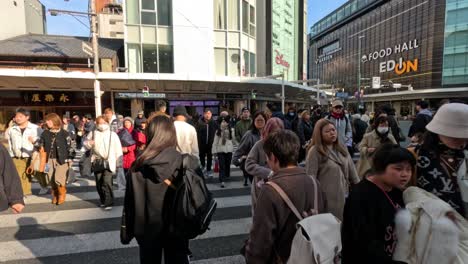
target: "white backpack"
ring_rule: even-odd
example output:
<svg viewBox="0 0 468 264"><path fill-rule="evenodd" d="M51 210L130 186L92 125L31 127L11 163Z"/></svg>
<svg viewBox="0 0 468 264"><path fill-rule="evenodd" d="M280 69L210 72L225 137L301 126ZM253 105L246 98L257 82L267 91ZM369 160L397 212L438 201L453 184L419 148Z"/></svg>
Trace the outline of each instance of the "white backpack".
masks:
<svg viewBox="0 0 468 264"><path fill-rule="evenodd" d="M274 188L298 219L300 220L297 224L297 230L292 243L290 256L287 262L289 264L341 264L341 252L342 248L340 231L341 225L340 221L330 213L318 214L318 183L312 178L314 181L314 215L304 218L302 216L284 191L278 185L273 182L266 182Z"/></svg>
<svg viewBox="0 0 468 264"><path fill-rule="evenodd" d="M401 261L411 264L464 264L468 263L468 221L459 214L449 205L431 193L416 187L410 187L403 193L406 209L397 213L395 221L396 233L398 241L393 256L394 260ZM456 224L446 216L446 213L452 213L456 220Z"/></svg>

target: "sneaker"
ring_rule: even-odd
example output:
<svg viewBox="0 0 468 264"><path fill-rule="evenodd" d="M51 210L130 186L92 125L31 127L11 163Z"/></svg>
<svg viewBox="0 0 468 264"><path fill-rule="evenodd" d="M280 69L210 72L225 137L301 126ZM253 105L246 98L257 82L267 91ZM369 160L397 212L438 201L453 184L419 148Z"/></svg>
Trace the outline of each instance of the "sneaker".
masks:
<svg viewBox="0 0 468 264"><path fill-rule="evenodd" d="M209 178L213 178L214 176L212 172L213 171L207 171L206 174Z"/></svg>
<svg viewBox="0 0 468 264"><path fill-rule="evenodd" d="M224 188L225 188L225 186L224 182L221 182L221 186L219 187Z"/></svg>
<svg viewBox="0 0 468 264"><path fill-rule="evenodd" d="M41 187L40 191L39 191L38 195L44 195L48 193L49 189L46 187Z"/></svg>
<svg viewBox="0 0 468 264"><path fill-rule="evenodd" d="M104 207L105 212L106 211L108 211L112 210L112 206L108 206Z"/></svg>
<svg viewBox="0 0 468 264"><path fill-rule="evenodd" d="M104 204L100 204L99 207L104 208L106 206Z"/></svg>

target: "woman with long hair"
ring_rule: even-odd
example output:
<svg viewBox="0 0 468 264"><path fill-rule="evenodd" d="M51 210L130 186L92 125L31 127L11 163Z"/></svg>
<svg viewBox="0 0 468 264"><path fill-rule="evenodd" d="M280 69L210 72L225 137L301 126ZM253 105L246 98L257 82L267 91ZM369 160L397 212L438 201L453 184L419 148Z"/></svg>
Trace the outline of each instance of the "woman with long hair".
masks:
<svg viewBox="0 0 468 264"><path fill-rule="evenodd" d="M240 167L243 172L244 178L244 186L248 186L247 180L249 179L252 184L253 176L247 173L245 169L245 162L250 151L253 147L258 140L259 142L261 133L264 128L268 118L266 113L262 111L257 111L254 115L252 124L249 129L244 135L241 140L236 150L233 155L232 163L235 165Z"/></svg>
<svg viewBox="0 0 468 264"><path fill-rule="evenodd" d="M61 118L56 113L51 113L45 116L45 123L48 129L42 132L38 148L44 148L47 156L46 161L46 168L44 172L47 173L51 187L52 200L52 204L60 205L65 202L66 196L66 187L67 173L73 160L75 153L75 143L68 132L64 130Z"/></svg>
<svg viewBox="0 0 468 264"><path fill-rule="evenodd" d="M308 152L306 160L306 170L308 175L317 179L321 184L322 189L325 193L329 212L342 221L343 215L343 211L345 199L348 195L351 185L359 183L359 179L352 159L349 153L339 141L334 123L326 119L320 119L315 126L312 138L311 147Z"/></svg>
<svg viewBox="0 0 468 264"><path fill-rule="evenodd" d="M374 154L376 149L381 145L388 143L397 144L396 140L391 133L391 131L387 117L381 116L376 119L374 129L370 132L365 134L359 146L360 158L357 164L357 168L358 174L362 180L366 173L371 167L371 160Z"/></svg>
<svg viewBox="0 0 468 264"><path fill-rule="evenodd" d="M218 160L219 164L219 180L221 185L221 189L225 187L224 183L225 179L230 178L230 167L232 158L233 146L233 136L232 130L230 124L230 116L223 116L217 119L219 124L218 126L213 143L212 150L213 155L215 155Z"/></svg>
<svg viewBox="0 0 468 264"><path fill-rule="evenodd" d="M94 133L90 133L84 143L85 147L92 150L92 155L91 159L92 163L92 169L94 173L96 182L96 186L100 199L100 207L102 207L106 210L111 210L114 200L112 175L116 173L118 168L121 168L122 164L122 157L123 155L121 143L117 134L111 130L109 123L108 123L103 115L96 118L96 130Z"/></svg>
<svg viewBox="0 0 468 264"><path fill-rule="evenodd" d="M182 162L182 154L177 151L177 140L175 127L171 119L160 114L150 120L146 132L148 142L144 150L134 163L128 176L124 203L123 220L125 228L121 230L121 243L128 244L135 237L139 245L140 259L141 264L152 263L161 263L163 248L165 264L178 264L188 263L188 240L173 237L167 232L168 228L167 218L172 196L175 192L164 182L177 176Z"/></svg>
<svg viewBox="0 0 468 264"><path fill-rule="evenodd" d="M247 172L254 177L251 194L252 196L252 212L254 212L256 203L257 197L260 192L261 187L269 178L273 176L273 171L269 167L267 161L267 157L263 149L264 140L266 139L269 134L279 131L284 129L284 124L282 120L278 118L274 117L268 120L266 124L261 133L261 140L256 143L255 144L250 151L247 158L245 166Z"/></svg>

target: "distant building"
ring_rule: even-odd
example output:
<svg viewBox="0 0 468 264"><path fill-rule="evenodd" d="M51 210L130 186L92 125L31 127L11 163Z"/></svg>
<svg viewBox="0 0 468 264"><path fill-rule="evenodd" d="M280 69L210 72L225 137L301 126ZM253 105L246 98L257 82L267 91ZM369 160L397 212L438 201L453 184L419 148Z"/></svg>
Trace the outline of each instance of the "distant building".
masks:
<svg viewBox="0 0 468 264"><path fill-rule="evenodd" d="M99 37L104 38L116 38L123 39L124 37L123 9L120 1L114 0L96 0L96 9L98 24L98 31Z"/></svg>
<svg viewBox="0 0 468 264"><path fill-rule="evenodd" d="M0 0L0 24L2 25L0 28L0 40L9 38L30 33L37 34L47 34L46 25L46 13L44 5L43 6L39 0Z"/></svg>

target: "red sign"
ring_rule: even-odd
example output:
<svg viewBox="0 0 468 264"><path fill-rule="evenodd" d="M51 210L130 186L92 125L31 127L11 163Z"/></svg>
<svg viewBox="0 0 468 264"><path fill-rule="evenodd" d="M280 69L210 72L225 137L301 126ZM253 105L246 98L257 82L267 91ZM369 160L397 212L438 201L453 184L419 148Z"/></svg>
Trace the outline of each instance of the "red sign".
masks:
<svg viewBox="0 0 468 264"><path fill-rule="evenodd" d="M284 55L285 54L281 54L278 50L275 50L276 54L275 60L276 64L281 65L287 68L291 67L290 66L289 62L287 62L287 61L283 59Z"/></svg>

